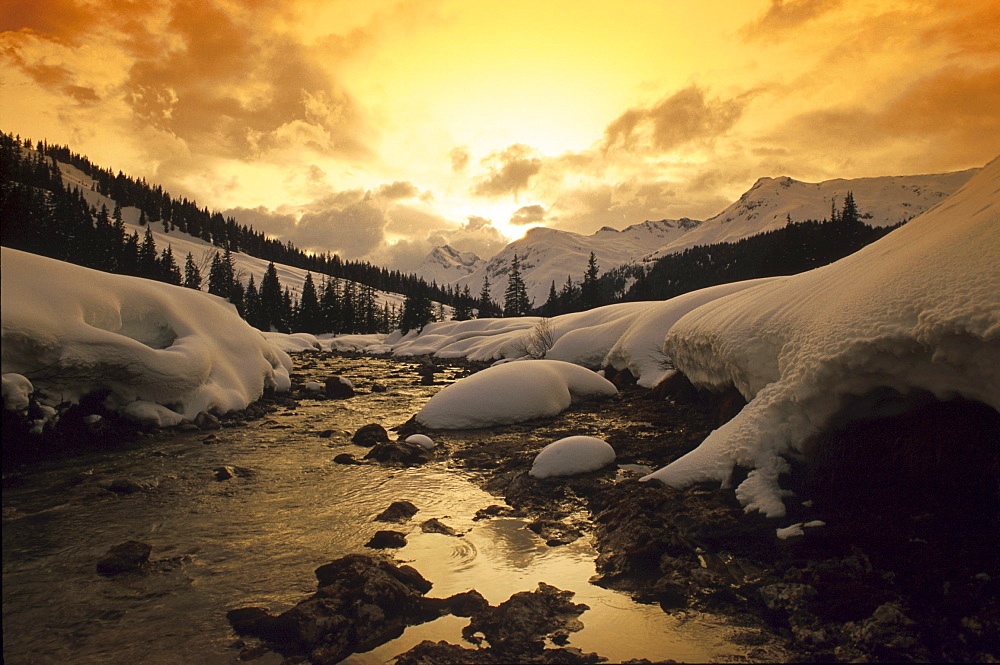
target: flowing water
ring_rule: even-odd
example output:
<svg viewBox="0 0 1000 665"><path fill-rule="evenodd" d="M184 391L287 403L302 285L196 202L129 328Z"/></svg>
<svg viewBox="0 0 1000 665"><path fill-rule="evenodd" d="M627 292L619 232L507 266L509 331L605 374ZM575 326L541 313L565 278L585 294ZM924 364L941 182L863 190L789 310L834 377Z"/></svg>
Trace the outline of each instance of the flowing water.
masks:
<svg viewBox="0 0 1000 665"><path fill-rule="evenodd" d="M394 553L435 584L429 595L440 597L475 588L494 605L541 582L577 592L574 600L592 608L580 617L586 628L570 636L570 646L598 653L614 661L640 657L684 661L728 660L746 651L728 641L729 629L706 615L674 616L588 583L595 554L586 538L562 547L548 547L518 519L472 520L478 509L500 502L443 459L421 467L403 469L333 464L335 454L365 452L349 442L349 434L365 423L400 424L441 387L416 385L415 374L391 360L335 360L363 393L348 401L305 400L259 421L221 430L206 444L207 432L158 433L121 448L38 465L29 472L6 478L3 493L3 638L5 663L237 663L236 637L224 616L229 609L253 604L280 613L315 591L314 568L347 553L369 551L363 546L377 530L391 528L407 532L408 544ZM425 638L463 644L460 631L469 619L446 617L408 629L403 636L370 652L350 657L349 663L385 663ZM152 544L153 572L107 578L97 574L94 566L110 547L130 539ZM403 526L374 522L372 518L395 500L412 501L421 511ZM457 537L419 531L418 523L435 517L464 535ZM127 479L145 488L128 495L106 490L115 479ZM226 464L243 474L226 481L216 481L212 470ZM320 379L332 361L324 361L299 376ZM363 392L375 377L389 393Z"/></svg>

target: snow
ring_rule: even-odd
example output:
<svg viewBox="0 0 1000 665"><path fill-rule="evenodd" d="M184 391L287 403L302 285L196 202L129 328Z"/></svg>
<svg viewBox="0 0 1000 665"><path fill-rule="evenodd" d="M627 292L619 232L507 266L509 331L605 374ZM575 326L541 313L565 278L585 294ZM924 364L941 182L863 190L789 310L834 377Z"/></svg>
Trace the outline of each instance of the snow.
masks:
<svg viewBox="0 0 1000 665"><path fill-rule="evenodd" d="M2 376L2 388L3 408L7 410L16 411L21 411L27 409L30 403L29 398L34 389L30 381L25 377L19 374L13 373L4 373Z"/></svg>
<svg viewBox="0 0 1000 665"><path fill-rule="evenodd" d="M414 434L406 438L405 442L410 444L417 445L429 450L435 447L435 442L428 436L421 434Z"/></svg>
<svg viewBox="0 0 1000 665"><path fill-rule="evenodd" d="M614 449L604 440L588 436L570 436L551 443L542 449L534 459L529 475L541 479L560 476L566 476L595 471L614 462L616 455Z"/></svg>
<svg viewBox="0 0 1000 665"><path fill-rule="evenodd" d="M733 384L750 401L740 414L714 432L694 451L646 477L676 487L707 480L727 482L736 464L753 470L735 492L745 508L776 517L785 514L778 477L789 468L786 458L800 455L810 440L853 399L884 387L905 394L922 389L943 400L959 396L1000 409L1000 238L1000 159L991 162L952 197L879 241L831 265L722 297L686 315L670 329L663 347L679 369L698 386L718 390Z"/></svg>
<svg viewBox="0 0 1000 665"><path fill-rule="evenodd" d="M106 405L147 423L174 423L207 410L226 411L243 408L260 396L265 388L289 389L291 360L240 318L232 304L204 293L149 280L105 273L3 247L2 252L2 372L21 374L58 404L105 388L110 393Z"/></svg>
<svg viewBox="0 0 1000 665"><path fill-rule="evenodd" d="M298 333L286 334L274 332L263 332L262 335L273 346L287 353L294 353L306 351L312 351L323 350L323 346L315 336L307 333Z"/></svg>
<svg viewBox="0 0 1000 665"><path fill-rule="evenodd" d="M417 422L432 429L477 429L553 416L563 411L573 403L589 398L614 395L618 392L610 382L591 371L574 364L551 360L533 360L496 365L451 384L432 397L416 415Z"/></svg>
<svg viewBox="0 0 1000 665"><path fill-rule="evenodd" d="M475 271L485 264L485 261L472 252L460 252L449 245L442 245L434 248L423 260L416 270L416 274L429 283L448 284Z"/></svg>

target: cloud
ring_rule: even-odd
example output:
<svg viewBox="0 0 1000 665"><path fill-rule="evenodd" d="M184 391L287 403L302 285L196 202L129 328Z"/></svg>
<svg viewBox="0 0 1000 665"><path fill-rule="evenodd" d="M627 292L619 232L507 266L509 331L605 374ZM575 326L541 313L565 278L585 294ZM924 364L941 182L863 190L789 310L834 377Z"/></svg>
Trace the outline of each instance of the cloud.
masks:
<svg viewBox="0 0 1000 665"><path fill-rule="evenodd" d="M541 221L545 218L545 210L543 206L536 204L535 205L525 206L518 209L510 219L510 223L516 225L523 225Z"/></svg>
<svg viewBox="0 0 1000 665"><path fill-rule="evenodd" d="M842 5L842 0L772 0L767 12L759 19L743 27L740 31L740 35L747 40L757 40L785 34L807 22Z"/></svg>
<svg viewBox="0 0 1000 665"><path fill-rule="evenodd" d="M603 144L605 150L617 147L630 150L649 146L661 152L671 151L695 141L709 142L730 130L740 118L751 95L747 93L732 99L707 99L703 90L694 84L665 98L649 108L634 108L626 111L608 125L605 131Z"/></svg>
<svg viewBox="0 0 1000 665"><path fill-rule="evenodd" d="M448 153L451 160L452 171L456 173L464 172L470 160L471 155L467 147L462 146L454 148Z"/></svg>
<svg viewBox="0 0 1000 665"><path fill-rule="evenodd" d="M879 172L909 173L931 169L942 170L980 166L1000 152L1000 112L1000 66L987 69L946 68L918 80L878 108L858 107L842 107L806 112L791 118L768 137L771 143L791 149L801 160L805 155L834 164L868 167Z"/></svg>
<svg viewBox="0 0 1000 665"><path fill-rule="evenodd" d="M493 153L483 160L483 164L488 166L489 174L478 181L473 189L473 193L478 196L493 198L509 194L516 194L527 187L532 176L536 175L542 169L542 160L536 156L530 147L520 144L515 144L502 151Z"/></svg>
<svg viewBox="0 0 1000 665"><path fill-rule="evenodd" d="M379 198L392 201L404 199L416 198L420 193L418 188L410 182L404 181L397 181L390 184L381 186L375 190L374 195Z"/></svg>

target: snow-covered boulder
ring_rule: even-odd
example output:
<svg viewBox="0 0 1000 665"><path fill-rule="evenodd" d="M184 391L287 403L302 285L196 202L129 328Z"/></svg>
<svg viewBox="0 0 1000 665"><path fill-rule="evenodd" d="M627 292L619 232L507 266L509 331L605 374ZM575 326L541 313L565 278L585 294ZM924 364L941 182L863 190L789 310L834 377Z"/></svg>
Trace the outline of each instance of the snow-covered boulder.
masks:
<svg viewBox="0 0 1000 665"><path fill-rule="evenodd" d="M109 274L3 247L2 255L2 372L23 374L39 389L59 400L74 401L89 393L104 389L110 391L107 405L136 416L163 422L194 418L199 412L214 409L225 411L243 408L260 396L266 387L288 390L291 359L262 338L261 333L244 322L230 303L205 293L140 278Z"/></svg>
<svg viewBox="0 0 1000 665"><path fill-rule="evenodd" d="M435 447L435 442L428 436L421 434L413 434L406 438L404 442L411 444L420 446L425 449L429 450Z"/></svg>
<svg viewBox="0 0 1000 665"><path fill-rule="evenodd" d="M263 332L262 335L276 348L286 353L293 353L322 350L322 346L316 337L308 333L296 333L288 334L277 332Z"/></svg>
<svg viewBox="0 0 1000 665"><path fill-rule="evenodd" d="M595 471L613 463L616 457L614 449L602 439L586 436L571 436L556 441L543 448L534 459L529 475L541 479L560 476L567 476Z"/></svg>
<svg viewBox="0 0 1000 665"><path fill-rule="evenodd" d="M3 408L12 411L22 411L28 409L30 402L30 396L34 389L30 381L25 377L19 374L13 373L6 373L2 375L2 390Z"/></svg>
<svg viewBox="0 0 1000 665"><path fill-rule="evenodd" d="M462 379L440 391L416 414L416 420L422 425L436 429L473 429L520 422L537 418L555 416L575 402L592 397L616 395L618 391L610 382L590 370L565 362L549 360L535 360L508 363L494 366Z"/></svg>
<svg viewBox="0 0 1000 665"><path fill-rule="evenodd" d="M663 349L696 385L717 389L734 384L750 402L738 416L711 434L697 449L647 477L677 487L704 480L727 481L735 465L753 469L736 492L743 505L774 517L785 514L777 477L789 467L783 456L803 453L803 444L830 422L850 400L884 387L903 393L926 390L942 400L959 396L1000 408L1000 161L992 162L950 198L882 239L831 265L723 297L691 312L670 329Z"/></svg>

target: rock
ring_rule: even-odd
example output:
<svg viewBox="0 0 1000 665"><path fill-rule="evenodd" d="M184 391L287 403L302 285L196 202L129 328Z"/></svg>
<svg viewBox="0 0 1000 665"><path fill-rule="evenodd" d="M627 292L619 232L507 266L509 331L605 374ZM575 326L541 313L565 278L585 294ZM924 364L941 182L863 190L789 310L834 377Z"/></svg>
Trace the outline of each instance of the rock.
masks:
<svg viewBox="0 0 1000 665"><path fill-rule="evenodd" d="M397 464L407 466L422 464L432 459L433 455L430 451L418 445L411 444L401 441L390 441L377 444L374 448L365 455L365 459L372 459L385 464Z"/></svg>
<svg viewBox="0 0 1000 665"><path fill-rule="evenodd" d="M321 438L331 438L335 434L335 430L331 429L320 431L318 435Z"/></svg>
<svg viewBox="0 0 1000 665"><path fill-rule="evenodd" d="M141 572L146 565L152 549L151 545L137 541L127 541L111 547L104 557L96 563L97 573L106 576L112 576L127 572Z"/></svg>
<svg viewBox="0 0 1000 665"><path fill-rule="evenodd" d="M197 414L192 423L202 430L214 430L221 429L222 427L221 421L214 415L206 411L202 411Z"/></svg>
<svg viewBox="0 0 1000 665"><path fill-rule="evenodd" d="M387 530L382 530L376 532L372 538L364 546L375 549L401 548L407 544L405 534L397 531Z"/></svg>
<svg viewBox="0 0 1000 665"><path fill-rule="evenodd" d="M383 385L377 382L372 384L370 391L373 393L383 393L387 391L387 388Z"/></svg>
<svg viewBox="0 0 1000 665"><path fill-rule="evenodd" d="M564 524L561 522L549 520L537 520L527 525L528 529L539 535L546 540L546 545L552 547L571 543L582 536L582 532L575 528Z"/></svg>
<svg viewBox="0 0 1000 665"><path fill-rule="evenodd" d="M347 399L353 397L355 393L353 385L348 379L338 376L332 376L326 380L324 390L326 396L335 399Z"/></svg>
<svg viewBox="0 0 1000 665"><path fill-rule="evenodd" d="M469 617L489 609L489 603L484 596L474 589L469 591L456 594L446 599L447 607L453 615L461 617Z"/></svg>
<svg viewBox="0 0 1000 665"><path fill-rule="evenodd" d="M425 533L437 533L452 536L462 536L454 529L446 525L436 518L432 518L420 524L421 530Z"/></svg>
<svg viewBox="0 0 1000 665"><path fill-rule="evenodd" d="M524 513L508 506L492 505L478 510L473 518L474 521L496 517L524 517Z"/></svg>
<svg viewBox="0 0 1000 665"><path fill-rule="evenodd" d="M342 453L337 455L333 458L333 462L338 464L347 465L357 465L361 464L352 454L348 453Z"/></svg>
<svg viewBox="0 0 1000 665"><path fill-rule="evenodd" d="M493 648L510 654L537 653L544 649L544 640L580 630L584 627L577 617L589 608L586 604L575 604L570 601L574 594L540 582L536 591L516 593L497 607L490 607L473 615L472 619L462 632L465 639L475 644L482 643L481 633Z"/></svg>
<svg viewBox="0 0 1000 665"><path fill-rule="evenodd" d="M412 503L408 501L395 501L387 508L375 517L375 521L402 523L409 520L419 509Z"/></svg>
<svg viewBox="0 0 1000 665"><path fill-rule="evenodd" d="M398 566L387 560L369 555L353 554L331 562L317 569L318 591L278 617L270 615L258 608L243 608L229 612L227 616L237 633L258 637L268 642L270 647L287 656L304 657L316 665L330 665L339 662L352 653L368 651L402 634L404 628L438 617L437 613L428 613L426 599L422 597L432 585L410 566Z"/></svg>
<svg viewBox="0 0 1000 665"><path fill-rule="evenodd" d="M219 481L223 481L238 477L244 477L252 475L252 472L248 469L241 467L228 465L224 465L213 470L215 480Z"/></svg>
<svg viewBox="0 0 1000 665"><path fill-rule="evenodd" d="M138 483L127 479L117 479L112 481L108 487L110 491L120 494L130 494L140 492L144 490L144 487Z"/></svg>
<svg viewBox="0 0 1000 665"><path fill-rule="evenodd" d="M381 425L376 423L370 423L359 428L352 437L352 442L357 445L367 447L371 447L381 443L389 442L389 438L387 430Z"/></svg>

